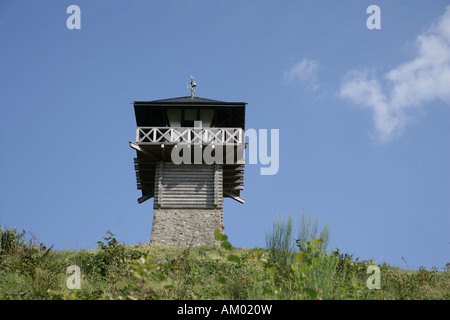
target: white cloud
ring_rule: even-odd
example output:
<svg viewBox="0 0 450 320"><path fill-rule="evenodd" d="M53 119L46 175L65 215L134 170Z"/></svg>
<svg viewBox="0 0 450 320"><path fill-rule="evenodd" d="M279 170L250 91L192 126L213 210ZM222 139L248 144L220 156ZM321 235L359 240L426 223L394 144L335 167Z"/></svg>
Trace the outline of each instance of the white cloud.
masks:
<svg viewBox="0 0 450 320"><path fill-rule="evenodd" d="M402 64L386 73L381 80L377 79L373 71L352 71L348 73L340 90L340 96L348 99L361 106L372 110L374 123L378 138L385 142L402 134L406 125L415 120L424 106L431 101L440 100L450 104L450 6L448 6L444 15L425 32L417 37L416 42L418 49L417 56L412 60Z"/></svg>
<svg viewBox="0 0 450 320"><path fill-rule="evenodd" d="M287 71L284 72L284 78L289 84L297 80L308 84L308 86L314 90L317 90L319 86L317 76L317 71L319 66L317 61L313 60L303 59L297 63Z"/></svg>

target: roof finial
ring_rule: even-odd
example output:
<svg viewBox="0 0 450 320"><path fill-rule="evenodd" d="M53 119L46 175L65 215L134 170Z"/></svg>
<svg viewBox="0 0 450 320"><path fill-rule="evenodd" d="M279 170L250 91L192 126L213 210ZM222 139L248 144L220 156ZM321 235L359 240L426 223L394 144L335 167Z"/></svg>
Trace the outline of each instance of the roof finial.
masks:
<svg viewBox="0 0 450 320"><path fill-rule="evenodd" d="M194 77L191 75L189 84L186 84L187 88L191 91L191 100L194 97L196 85L195 80L194 82Z"/></svg>

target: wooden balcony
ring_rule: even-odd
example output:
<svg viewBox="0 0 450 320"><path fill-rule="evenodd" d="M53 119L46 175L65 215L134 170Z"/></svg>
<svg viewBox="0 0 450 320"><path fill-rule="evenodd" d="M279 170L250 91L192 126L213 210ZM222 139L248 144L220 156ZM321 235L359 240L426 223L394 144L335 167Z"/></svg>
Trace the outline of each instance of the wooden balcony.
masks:
<svg viewBox="0 0 450 320"><path fill-rule="evenodd" d="M157 166L162 162L171 162L171 151L178 145L200 145L203 150L211 145L226 148L231 147L235 149L235 161L231 163L225 161L219 166L221 173L221 196L225 197L240 198L240 193L243 189L244 177L244 160L240 157L243 156L243 148L245 148L244 133L243 128L210 128L176 127L137 127L136 136L136 142L130 142L130 146L137 151L137 158L135 158L135 167L137 183L137 188L142 191L142 197L138 199L139 203L143 202L148 199L154 197L155 193L155 182ZM239 157L238 148L242 153ZM187 165L180 165L181 168ZM194 157L191 162L194 163Z"/></svg>
<svg viewBox="0 0 450 320"><path fill-rule="evenodd" d="M181 127L137 127L136 136L136 143L140 145L156 145L165 144L169 145L184 144L197 144L208 145L212 144L223 145L239 145L244 143L244 133L242 128L203 128Z"/></svg>

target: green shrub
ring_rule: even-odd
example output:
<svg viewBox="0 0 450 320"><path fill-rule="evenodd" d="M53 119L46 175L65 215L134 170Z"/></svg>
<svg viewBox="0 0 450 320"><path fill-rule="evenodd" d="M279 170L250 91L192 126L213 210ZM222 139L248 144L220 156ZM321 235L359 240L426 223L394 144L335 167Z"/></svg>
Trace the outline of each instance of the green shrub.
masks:
<svg viewBox="0 0 450 320"><path fill-rule="evenodd" d="M26 232L23 230L19 231L16 227L12 228L6 227L6 229L0 226L0 255L18 250L20 248L26 247L27 243L25 239Z"/></svg>
<svg viewBox="0 0 450 320"><path fill-rule="evenodd" d="M89 261L85 262L101 277L106 278L113 275L121 276L129 274L129 262L137 259L144 255L143 253L136 250L127 249L124 244L119 243L114 234L107 230L107 236L103 238L105 242L101 241L97 242L100 250L93 257L88 257Z"/></svg>

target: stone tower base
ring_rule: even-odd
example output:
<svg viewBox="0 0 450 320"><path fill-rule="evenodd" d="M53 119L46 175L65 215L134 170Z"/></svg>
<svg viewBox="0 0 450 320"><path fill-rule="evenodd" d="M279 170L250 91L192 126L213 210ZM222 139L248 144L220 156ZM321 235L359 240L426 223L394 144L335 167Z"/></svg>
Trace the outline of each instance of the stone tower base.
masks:
<svg viewBox="0 0 450 320"><path fill-rule="evenodd" d="M155 243L165 245L190 245L194 246L207 245L218 245L218 241L214 240L214 230L219 229L223 222L223 209L154 209L154 214L152 231L151 236L151 243Z"/></svg>

